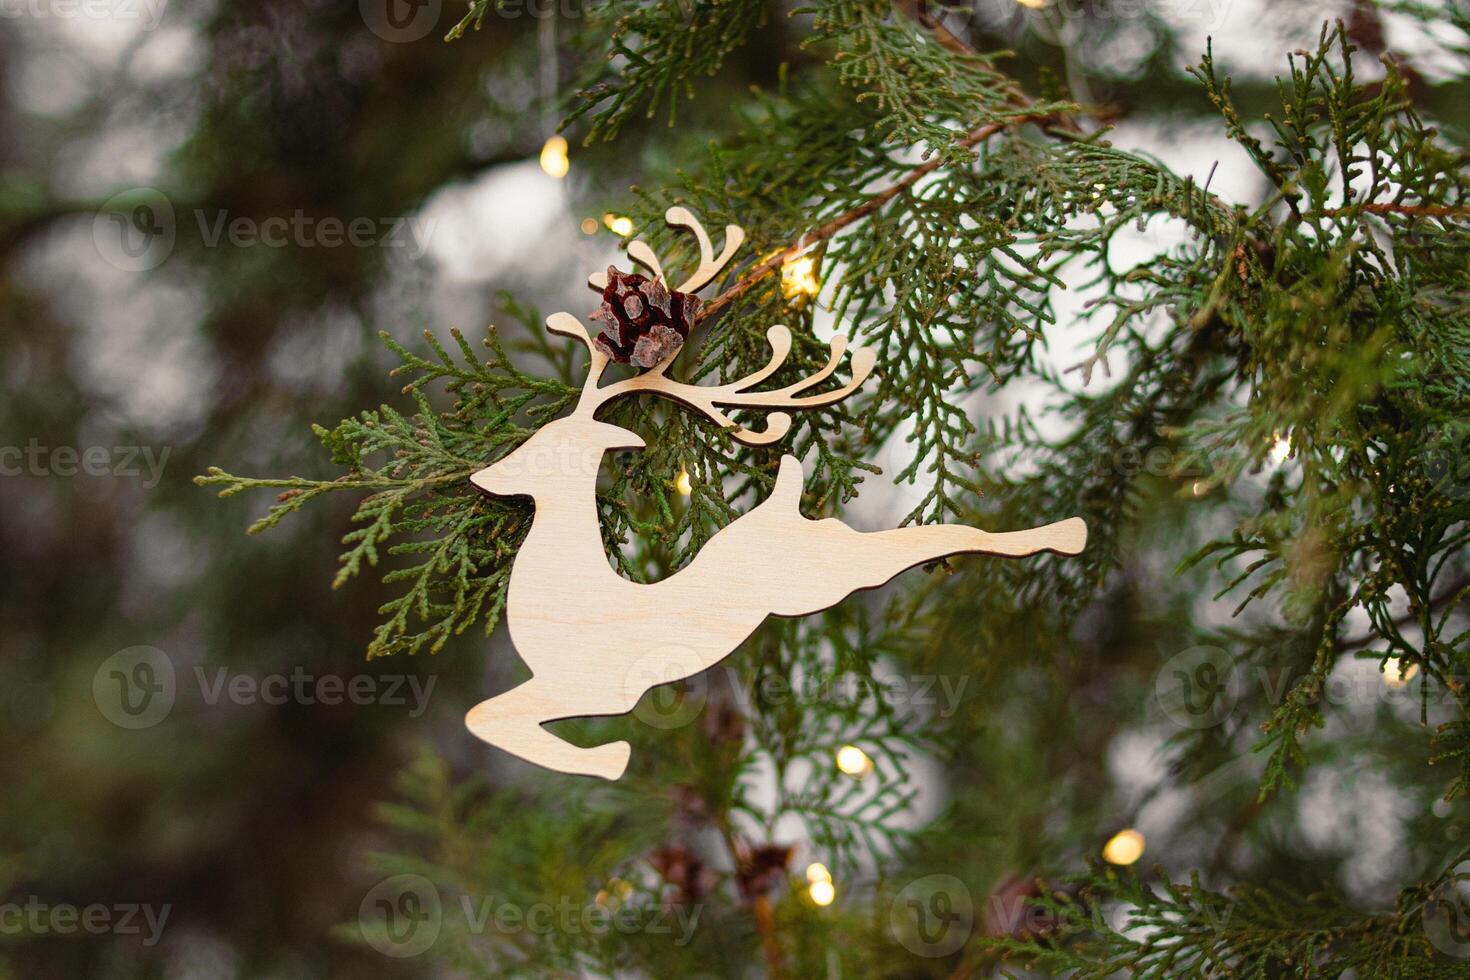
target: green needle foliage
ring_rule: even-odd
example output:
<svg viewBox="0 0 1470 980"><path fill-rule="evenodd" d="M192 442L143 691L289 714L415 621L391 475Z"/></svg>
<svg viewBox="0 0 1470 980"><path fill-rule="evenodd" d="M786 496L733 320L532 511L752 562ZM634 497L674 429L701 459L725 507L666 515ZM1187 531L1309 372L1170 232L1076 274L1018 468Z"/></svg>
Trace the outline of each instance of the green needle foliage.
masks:
<svg viewBox="0 0 1470 980"><path fill-rule="evenodd" d="M790 12L805 59L731 109L734 122L662 190L638 191L627 212L669 269L690 266L693 246L659 221L670 203L691 207L710 229L741 223L751 243L717 289L734 297L700 329L677 365L686 380L733 380L765 364L767 327L791 323L797 350L774 384L811 374L825 359L810 298L784 295L772 256L812 255L835 320L879 355L876 378L844 405L800 415L788 440L766 452L739 449L711 422L654 400L623 400L602 417L651 437L647 452L608 461L598 497L612 563L637 582L668 575L768 492L782 451L808 460L807 516L840 515L875 477L878 450L899 444L910 461L891 474L913 503L904 520L1018 529L1080 514L1092 533L1080 558L958 562L806 621L770 623L726 667L688 685L704 712L699 724L632 732L624 722L578 729L634 738L634 772L616 789L585 790L587 811L561 846L588 849L602 822L624 820L625 848L588 858L602 874L556 887L592 893L615 875L642 897L710 909L697 942L678 948L617 940L523 946L476 959L473 936L442 939L441 953L465 969L736 970L757 955L774 975L965 975L1020 964L1087 977L1455 976L1467 969L1431 928L1464 856L1414 852L1423 872L1389 909L1357 910L1326 886L1301 892L1270 877L1293 848L1274 819L1317 764L1351 755L1401 764L1407 781L1470 794L1470 553L1470 292L1466 150L1417 109L1406 70L1391 57L1369 67L1342 25L1324 27L1317 48L1291 54L1270 111L1241 108L1211 52L1192 69L1194 91L1260 174L1262 199L1236 203L1111 140L1077 104L1027 99L998 56L977 54L923 11L865 0L831 0ZM466 479L574 404L583 355L540 331L540 314L505 299L521 330L410 347L389 336L412 414L386 406L316 431L340 478L260 480L213 470L198 480L228 496L259 488L281 493L254 532L333 491L362 495L336 584L384 561L398 595L384 606L368 656L439 649L473 624L496 627L530 504L478 495ZM1135 722L1060 695L1032 666L1075 677L1078 651L1129 628L1160 636L1141 671L1188 644L1216 646L1252 685L1217 726L1183 730L1169 745L1170 774L1184 787L1218 781L1259 759L1221 848L1262 825L1252 852L1199 853L1183 880L1100 871L1046 884L1032 901L1045 925L1020 935L980 924L963 947L925 956L897 942L885 919L902 876L952 870L979 893L995 880L974 828L1014 820L1051 845L1020 859L1041 878L1075 872L1109 817L1086 759L1007 788L1007 807L964 789L1026 727ZM768 6L748 0L621 0L592 7L580 36L584 80L566 118L592 141L613 140L642 113L674 121L674 105L768 24ZM392 816L441 885L474 895L488 876L553 867L556 847L511 856L497 837L547 838L520 824L575 783L551 775L523 806L423 769ZM1418 724L1383 717L1380 740L1332 735L1334 674L1358 658L1413 679ZM785 854L775 884L758 873L795 821L840 876L841 906L817 911ZM975 679L964 708L947 716L897 703L880 679L885 663L908 675ZM906 821L918 752L944 761L959 787L952 807L924 827ZM1085 295L1090 349L1072 373L1057 373L1048 346L1062 337L1053 303L1063 288ZM728 852L700 875L671 872L667 837L688 841L689 826L708 827ZM850 743L866 750L876 770L862 783L834 771L831 754ZM1152 548L1170 562L1156 595L1142 595L1133 554ZM1463 12L1412 8L1447 31L1470 26ZM492 0L476 0L454 38L484 20ZM1199 588L1228 603L1226 618L1201 611ZM793 697L790 681L818 679L821 696ZM695 488L687 501L673 487L684 471ZM1053 820L1070 805L1086 828Z"/></svg>

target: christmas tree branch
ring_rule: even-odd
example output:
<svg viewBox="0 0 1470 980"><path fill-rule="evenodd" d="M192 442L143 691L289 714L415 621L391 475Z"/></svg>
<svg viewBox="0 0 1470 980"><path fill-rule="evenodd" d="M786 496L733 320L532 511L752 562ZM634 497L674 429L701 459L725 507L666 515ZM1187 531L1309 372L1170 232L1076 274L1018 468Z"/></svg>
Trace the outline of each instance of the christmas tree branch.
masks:
<svg viewBox="0 0 1470 980"><path fill-rule="evenodd" d="M861 204L837 216L808 233L803 234L797 241L758 263L700 309L696 322L703 322L744 295L755 286L812 246L829 239L846 228L872 214L926 176L947 163L944 158L935 156L917 165L887 188L873 195ZM972 131L957 144L963 148L972 148L1012 125L1037 121L1050 113L1018 116L1008 124L993 123L982 126Z"/></svg>

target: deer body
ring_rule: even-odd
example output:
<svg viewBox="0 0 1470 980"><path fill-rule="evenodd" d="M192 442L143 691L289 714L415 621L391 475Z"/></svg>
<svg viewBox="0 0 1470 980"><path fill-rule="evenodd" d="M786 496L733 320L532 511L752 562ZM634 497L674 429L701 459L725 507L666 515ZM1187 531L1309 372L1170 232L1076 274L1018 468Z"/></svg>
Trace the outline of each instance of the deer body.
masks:
<svg viewBox="0 0 1470 980"><path fill-rule="evenodd" d="M465 722L474 735L528 761L559 771L618 779L631 752L626 741L582 749L550 733L542 725L562 718L627 714L650 688L702 673L735 650L769 615L800 616L833 606L854 592L880 586L905 569L949 555L970 552L1017 557L1047 550L1074 555L1085 545L1086 526L1077 518L1025 531L992 534L964 525L934 525L868 533L855 531L836 519L808 520L798 512L804 474L796 457L783 455L772 496L713 536L686 568L655 584L632 583L614 572L604 551L595 496L598 467L605 451L643 447L637 434L594 419L597 408L622 395L639 392L663 394L699 408L731 428L733 437L749 444L769 443L785 433L790 417L776 413L764 431L743 430L714 408L715 404L799 408L834 402L859 386L874 365L870 351L854 353L854 381L836 392L797 396L832 373L846 346L839 337L827 367L803 382L772 393L745 390L774 373L789 350L790 334L778 326L767 334L776 353L768 367L741 382L715 387L681 385L664 374L672 357L645 373L602 389L596 385L608 360L591 343L579 321L560 313L547 321L551 330L585 340L593 360L582 399L573 415L548 423L512 453L471 477L475 487L493 495L531 495L536 507L533 525L512 566L506 615L513 644L532 672L532 679L471 709ZM722 265L733 249L729 244L718 262L696 223L706 267ZM642 262L650 253L629 248ZM726 240L739 242L732 225Z"/></svg>

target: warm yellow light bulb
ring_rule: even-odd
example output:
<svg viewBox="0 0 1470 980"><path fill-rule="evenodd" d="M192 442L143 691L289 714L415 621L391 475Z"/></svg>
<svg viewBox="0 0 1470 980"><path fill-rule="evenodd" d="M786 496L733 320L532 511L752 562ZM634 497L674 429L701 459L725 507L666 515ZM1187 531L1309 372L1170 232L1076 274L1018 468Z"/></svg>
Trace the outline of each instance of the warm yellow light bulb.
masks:
<svg viewBox="0 0 1470 980"><path fill-rule="evenodd" d="M596 233L598 229L598 223L596 219L591 217L587 217L582 220L580 224L581 231L586 235L592 235Z"/></svg>
<svg viewBox="0 0 1470 980"><path fill-rule="evenodd" d="M852 745L842 746L836 755L837 768L846 774L857 778L861 778L869 774L873 768L873 762L861 748Z"/></svg>
<svg viewBox="0 0 1470 980"><path fill-rule="evenodd" d="M820 283L816 276L816 262L811 256L800 256L783 263L781 270L781 285L783 296L790 299L815 297L820 290Z"/></svg>
<svg viewBox="0 0 1470 980"><path fill-rule="evenodd" d="M603 222L605 226L619 236L626 237L633 233L633 223L629 218L608 213L603 215Z"/></svg>
<svg viewBox="0 0 1470 980"><path fill-rule="evenodd" d="M1285 462L1289 456L1291 451L1290 442L1278 432L1274 437L1269 453L1272 463L1278 466Z"/></svg>
<svg viewBox="0 0 1470 980"><path fill-rule="evenodd" d="M1391 688L1397 689L1405 686L1418 674L1418 664L1410 664L1405 668L1399 658L1389 658L1385 664L1383 678L1386 685Z"/></svg>
<svg viewBox="0 0 1470 980"><path fill-rule="evenodd" d="M807 880L811 883L816 883L821 881L832 882L832 877L830 871L822 862L814 862L809 864L805 872Z"/></svg>
<svg viewBox="0 0 1470 980"><path fill-rule="evenodd" d="M1020 5L1032 9L1044 9L1050 0L1015 0Z"/></svg>
<svg viewBox="0 0 1470 980"><path fill-rule="evenodd" d="M820 880L810 884L809 889L810 898L817 906L829 906L835 899L835 885L829 880Z"/></svg>
<svg viewBox="0 0 1470 980"><path fill-rule="evenodd" d="M1145 851L1145 838L1137 829L1128 828L1117 833L1103 846L1102 855L1105 860L1114 865L1126 866L1136 863Z"/></svg>
<svg viewBox="0 0 1470 980"><path fill-rule="evenodd" d="M675 481L675 486L678 492L684 496L690 496L692 493L692 483L689 473L682 468Z"/></svg>
<svg viewBox="0 0 1470 980"><path fill-rule="evenodd" d="M542 170L550 176L559 179L565 177L569 170L568 144L565 138L559 135L553 135L546 140L540 152L539 163Z"/></svg>

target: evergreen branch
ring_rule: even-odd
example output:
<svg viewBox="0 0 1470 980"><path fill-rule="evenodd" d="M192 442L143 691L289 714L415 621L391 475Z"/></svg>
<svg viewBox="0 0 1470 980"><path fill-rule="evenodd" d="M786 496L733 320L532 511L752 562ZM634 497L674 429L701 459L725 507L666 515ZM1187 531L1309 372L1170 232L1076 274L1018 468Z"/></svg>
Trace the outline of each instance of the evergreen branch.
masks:
<svg viewBox="0 0 1470 980"><path fill-rule="evenodd" d="M1224 894L1203 888L1196 874L1186 884L1163 878L1154 886L1131 871L1109 871L1078 877L1081 901L1060 889L1031 902L1058 924L1054 932L1023 939L982 939L981 946L1035 966L1065 971L1081 980L1104 980L1122 973L1145 980L1205 980L1221 976L1268 977L1285 972L1336 977L1347 974L1389 977L1452 977L1456 969L1438 963L1428 935L1420 927L1426 895L1445 882L1443 877L1401 893L1398 910L1388 913L1359 913L1329 894L1298 895L1288 891L1240 888ZM1104 904L1120 903L1125 913L1123 924L1114 924L1103 912Z"/></svg>
<svg viewBox="0 0 1470 980"><path fill-rule="evenodd" d="M758 263L701 308L695 322L703 322L750 291L754 286L815 245L830 239L844 229L867 217L946 163L943 158L934 157L915 166L905 175L886 188L868 197L863 203L840 214L811 231L805 233L795 242ZM961 147L969 150L1010 126L1043 118L1046 113L1018 117L1007 124L993 123L975 129L957 143Z"/></svg>

